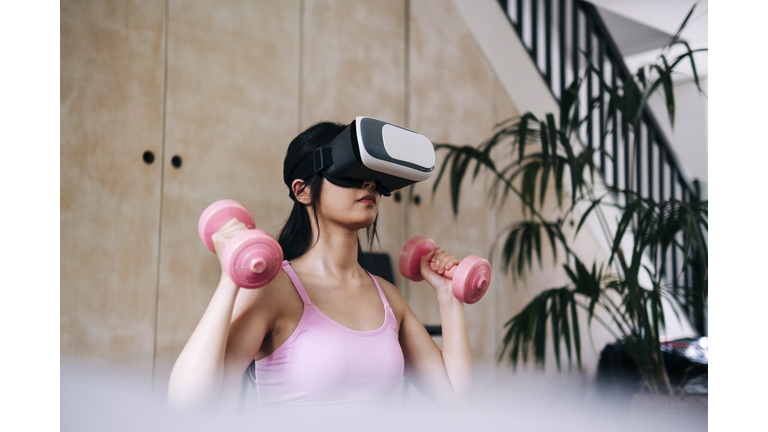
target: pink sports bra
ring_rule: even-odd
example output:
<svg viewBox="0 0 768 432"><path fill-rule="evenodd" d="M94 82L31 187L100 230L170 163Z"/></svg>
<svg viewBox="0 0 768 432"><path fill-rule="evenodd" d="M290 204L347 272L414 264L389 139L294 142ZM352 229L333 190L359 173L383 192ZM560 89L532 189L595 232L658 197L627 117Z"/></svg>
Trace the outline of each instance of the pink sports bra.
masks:
<svg viewBox="0 0 768 432"><path fill-rule="evenodd" d="M378 290L385 309L384 323L379 329L371 331L356 331L342 326L325 315L312 303L300 281L288 262L284 261L282 267L293 283L304 304L303 314L296 329L287 341L271 354L255 363L256 386L259 404L316 405L342 403L387 403L399 386L403 377L404 361L398 338L398 326L395 317L377 280L371 275Z"/></svg>

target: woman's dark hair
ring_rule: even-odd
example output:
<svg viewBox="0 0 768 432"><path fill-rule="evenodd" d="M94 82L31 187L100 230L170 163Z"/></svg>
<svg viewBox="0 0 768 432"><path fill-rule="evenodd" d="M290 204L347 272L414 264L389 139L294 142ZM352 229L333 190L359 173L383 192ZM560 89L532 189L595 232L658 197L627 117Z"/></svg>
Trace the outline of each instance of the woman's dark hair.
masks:
<svg viewBox="0 0 768 432"><path fill-rule="evenodd" d="M289 187L289 195L294 202L293 207L278 237L278 242L282 248L285 261L300 257L309 250L312 239L312 231L308 212L305 208L295 197L291 188L291 177L296 168L317 149L330 142L344 130L347 125L331 122L321 122L310 127L293 139L289 145L284 162L284 183ZM320 204L320 198L324 177L318 173L305 180L310 189L310 203L313 209L313 216L318 227L317 210ZM367 239L370 249L377 236L377 217L372 225L366 229ZM362 248L358 245L359 253Z"/></svg>

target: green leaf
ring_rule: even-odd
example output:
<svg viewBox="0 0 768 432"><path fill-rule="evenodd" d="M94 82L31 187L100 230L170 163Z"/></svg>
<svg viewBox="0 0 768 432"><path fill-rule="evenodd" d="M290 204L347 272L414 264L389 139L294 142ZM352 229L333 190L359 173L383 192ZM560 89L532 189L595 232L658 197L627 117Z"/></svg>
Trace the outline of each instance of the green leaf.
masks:
<svg viewBox="0 0 768 432"><path fill-rule="evenodd" d="M454 216L458 216L458 208L462 181L465 174L469 159L463 157L464 153L458 153L453 159L451 166L450 189L452 208Z"/></svg>
<svg viewBox="0 0 768 432"><path fill-rule="evenodd" d="M590 180L594 185L594 173L596 169L594 163L594 155L595 149L585 149L576 157L578 168L580 182L579 187L580 191L586 186L584 178L583 172L585 168L589 168Z"/></svg>
<svg viewBox="0 0 768 432"><path fill-rule="evenodd" d="M533 161L527 164L526 164L521 185L521 192L526 203L533 207L535 203L535 199L536 179L541 165L539 161ZM524 214L527 209L527 206L523 206Z"/></svg>
<svg viewBox="0 0 768 432"><path fill-rule="evenodd" d="M580 86L580 81L575 79L561 96L560 105L560 132L566 136L570 134L568 132L570 129L570 116L572 108L578 101L578 90Z"/></svg>
<svg viewBox="0 0 768 432"><path fill-rule="evenodd" d="M436 151L444 149L448 150L442 164L432 190L433 199L444 173L448 168L449 174L449 180L451 192L452 207L454 212L454 216L457 216L460 193L460 188L469 165L474 161L478 166L483 166L494 171L496 170L495 165L488 155L470 146L457 146L446 144L437 144L435 147Z"/></svg>
<svg viewBox="0 0 768 432"><path fill-rule="evenodd" d="M585 213L582 216L577 227L575 232L574 237L578 234L582 226L591 212L598 206L599 206L607 194L605 194L598 199L592 201L592 203Z"/></svg>
<svg viewBox="0 0 768 432"><path fill-rule="evenodd" d="M541 253L541 234L539 226L537 223L532 223L533 237L535 248L536 253L540 268L543 268L543 265Z"/></svg>
<svg viewBox="0 0 768 432"><path fill-rule="evenodd" d="M531 114L526 112L521 118L519 126L517 138L518 140L518 149L519 151L518 160L521 161L523 160L525 152L525 148L527 140L528 130L528 121L534 116Z"/></svg>
<svg viewBox="0 0 768 432"><path fill-rule="evenodd" d="M536 362L538 365L543 366L544 364L546 349L546 327L547 317L546 302L540 302L540 310L537 317L536 325L533 342L534 353Z"/></svg>
<svg viewBox="0 0 768 432"><path fill-rule="evenodd" d="M551 248L553 253L553 259L556 263L557 259L557 249L555 240L558 235L555 231L556 229L552 224L544 223L543 225L550 241Z"/></svg>
<svg viewBox="0 0 768 432"><path fill-rule="evenodd" d="M679 39L681 33L687 24L695 8L698 3L695 3L691 8L685 18L676 32L668 42L665 46L670 46L676 43Z"/></svg>
<svg viewBox="0 0 768 432"><path fill-rule="evenodd" d="M580 371L582 367L581 352L580 330L579 327L577 310L575 301L571 301L571 315L573 331L574 341L574 348L577 358L578 368Z"/></svg>
<svg viewBox="0 0 768 432"><path fill-rule="evenodd" d="M571 293L563 290L560 294L560 307L561 314L559 318L561 326L561 331L564 340L570 369L572 362L571 337L568 315L568 305L573 298Z"/></svg>
<svg viewBox="0 0 768 432"><path fill-rule="evenodd" d="M640 67L637 72L636 75L637 76L640 83L645 87L647 86L647 83L645 75L645 71L644 67Z"/></svg>
<svg viewBox="0 0 768 432"><path fill-rule="evenodd" d="M526 230L526 234L524 237L526 240L526 245L525 256L527 260L528 265L529 269L532 265L533 256L533 252L534 234L533 228L529 223L528 228L530 228Z"/></svg>
<svg viewBox="0 0 768 432"><path fill-rule="evenodd" d="M434 193L435 194L446 167L459 148L456 146L443 144L441 145L435 145L435 151L444 148L449 150L447 154L444 159L433 186L432 191L434 197Z"/></svg>
<svg viewBox="0 0 768 432"><path fill-rule="evenodd" d="M540 188L540 206L543 206L546 193L549 176L550 162L551 158L549 152L549 141L546 123L542 122L540 124L540 131L542 150L542 170ZM553 145L553 152L557 146Z"/></svg>
<svg viewBox="0 0 768 432"><path fill-rule="evenodd" d="M564 264L563 266L568 276L571 280L573 284L578 286L579 282L579 278L576 275L570 268L568 265Z"/></svg>
<svg viewBox="0 0 768 432"><path fill-rule="evenodd" d="M551 151L550 154L552 161L552 165L557 165L558 159L557 149L558 147L559 134L555 123L555 119L553 114L549 113L546 116L547 124L547 128L549 132L550 144Z"/></svg>
<svg viewBox="0 0 768 432"><path fill-rule="evenodd" d="M623 102L624 106L619 107L621 114L621 118L622 134L627 134L630 130L630 125L635 125L639 117L641 96L641 92L636 83L633 76L629 76L624 83L624 95Z"/></svg>
<svg viewBox="0 0 768 432"><path fill-rule="evenodd" d="M668 114L671 126L674 127L675 111L675 106L672 77L672 71L667 62L666 58L662 53L661 58L663 62L665 72L659 76L663 86Z"/></svg>
<svg viewBox="0 0 768 432"><path fill-rule="evenodd" d="M562 201L564 186L564 170L567 163L566 161L559 161L556 168L555 185L557 201L558 201L558 206L562 209Z"/></svg>
<svg viewBox="0 0 768 432"><path fill-rule="evenodd" d="M696 52L709 51L706 49L702 49L692 50L688 43L681 40L676 43L682 44L686 47L687 51L685 54L678 56L671 66L673 69L677 64L677 63L686 57L689 57L690 59L694 81L696 85L699 92L703 92L700 86L700 83L693 55Z"/></svg>
<svg viewBox="0 0 768 432"><path fill-rule="evenodd" d="M531 221L525 221L508 227L503 230L506 234L502 235L503 243L501 253L504 271L512 270L513 277L523 273L525 268L531 268L533 264L533 253L535 252L540 264L543 262L541 248L542 250L541 230L543 226L550 237L550 241L553 255L556 259L556 250L555 243L553 238L557 235L552 225L546 222L542 223ZM512 267L511 262L514 257L517 257L516 265Z"/></svg>
<svg viewBox="0 0 768 432"><path fill-rule="evenodd" d="M502 252L502 258L504 262L505 269L509 269L511 260L515 253L517 241L517 238L520 232L520 229L512 229L507 236Z"/></svg>
<svg viewBox="0 0 768 432"><path fill-rule="evenodd" d="M634 217L635 213L643 208L644 202L639 199L634 199L627 193L628 203L625 208L615 233L614 242L612 246L612 252L608 262L609 266L612 263L616 253L619 249L621 242L626 231L630 225Z"/></svg>
<svg viewBox="0 0 768 432"><path fill-rule="evenodd" d="M577 189L579 189L581 184L580 180L579 169L579 165L576 159L571 145L569 141L566 137L561 137L561 143L565 149L568 158L567 161L569 169L571 175L572 187L572 202L576 202L576 197Z"/></svg>
<svg viewBox="0 0 768 432"><path fill-rule="evenodd" d="M560 317L558 307L558 296L553 296L550 301L550 310L553 345L556 363L558 370L562 369L561 368L560 353L560 328L561 326L559 322Z"/></svg>

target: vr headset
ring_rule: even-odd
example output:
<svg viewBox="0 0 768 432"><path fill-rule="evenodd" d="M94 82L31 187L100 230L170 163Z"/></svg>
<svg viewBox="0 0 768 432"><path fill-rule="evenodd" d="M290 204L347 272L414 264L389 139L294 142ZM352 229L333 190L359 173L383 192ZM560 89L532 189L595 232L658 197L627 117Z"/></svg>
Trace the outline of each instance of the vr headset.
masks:
<svg viewBox="0 0 768 432"><path fill-rule="evenodd" d="M317 173L321 173L329 182L342 187L361 187L365 181L375 181L377 190L384 196L389 196L393 191L429 178L434 170L435 164L435 155L434 148L430 140L424 136L392 124L368 117L358 116L345 130L330 142L317 150L296 168L291 178L291 184L297 179L305 180Z"/></svg>

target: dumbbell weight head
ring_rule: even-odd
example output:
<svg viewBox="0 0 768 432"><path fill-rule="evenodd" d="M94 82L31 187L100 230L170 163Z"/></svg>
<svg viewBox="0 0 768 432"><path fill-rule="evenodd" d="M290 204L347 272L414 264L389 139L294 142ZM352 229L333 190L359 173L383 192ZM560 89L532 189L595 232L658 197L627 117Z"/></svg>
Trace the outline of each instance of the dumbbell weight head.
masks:
<svg viewBox="0 0 768 432"><path fill-rule="evenodd" d="M421 274L420 267L420 260L422 256L433 250L437 247L434 241L428 238L421 236L412 236L403 247L399 256L398 265L400 272L405 278L416 282L424 280Z"/></svg>
<svg viewBox="0 0 768 432"><path fill-rule="evenodd" d="M212 235L233 218L236 218L243 223L251 230L255 227L254 219L250 212L240 203L234 200L229 199L225 199L213 203L207 207L199 219L198 228L198 232L201 239L210 251L216 253L212 239Z"/></svg>
<svg viewBox="0 0 768 432"><path fill-rule="evenodd" d="M455 297L463 302L467 304L473 304L480 300L485 294L489 286L491 278L491 267L487 260L476 256L471 255L463 259L458 266L452 276L452 289Z"/></svg>
<svg viewBox="0 0 768 432"><path fill-rule="evenodd" d="M283 255L280 245L267 233L261 230L251 229L242 232L231 239L222 254L222 266L235 284L243 288L259 288L273 280L282 267Z"/></svg>

